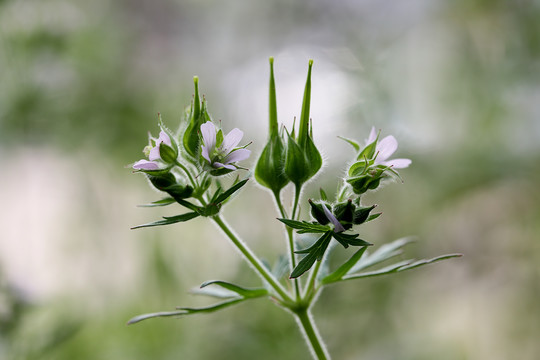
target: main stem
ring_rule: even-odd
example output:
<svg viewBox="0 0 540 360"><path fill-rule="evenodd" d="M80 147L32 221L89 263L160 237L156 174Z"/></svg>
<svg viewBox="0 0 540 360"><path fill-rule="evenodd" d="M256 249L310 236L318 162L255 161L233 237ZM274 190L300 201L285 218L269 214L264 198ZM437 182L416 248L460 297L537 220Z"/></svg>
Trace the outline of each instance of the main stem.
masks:
<svg viewBox="0 0 540 360"><path fill-rule="evenodd" d="M304 308L299 310L295 313L310 345L311 349L318 360L326 360L331 358L315 326L308 308Z"/></svg>
<svg viewBox="0 0 540 360"><path fill-rule="evenodd" d="M249 248L231 231L227 224L223 221L219 215L211 217L244 256L247 261L251 264L256 271L279 295L282 299L284 301L292 303L293 300L283 287L279 284L275 278Z"/></svg>

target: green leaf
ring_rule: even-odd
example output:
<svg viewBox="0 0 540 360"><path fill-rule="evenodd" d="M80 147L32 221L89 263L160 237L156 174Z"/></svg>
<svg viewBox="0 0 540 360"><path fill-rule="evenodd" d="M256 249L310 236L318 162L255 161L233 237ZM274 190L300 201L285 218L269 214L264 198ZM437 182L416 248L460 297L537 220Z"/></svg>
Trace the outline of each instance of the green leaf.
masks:
<svg viewBox="0 0 540 360"><path fill-rule="evenodd" d="M328 198L326 193L322 187L319 189L320 193L321 200L326 202L327 200L328 202Z"/></svg>
<svg viewBox="0 0 540 360"><path fill-rule="evenodd" d="M322 279L321 284L327 284L338 281L357 263L365 252L368 246L364 246L354 253L348 261L343 264L336 270L332 273Z"/></svg>
<svg viewBox="0 0 540 360"><path fill-rule="evenodd" d="M133 229L148 227L159 226L172 224L180 222L184 222L190 220L199 216L199 214L195 212L190 212L192 213L187 213L175 216L169 217L164 217L164 220L160 220L150 223L140 225L130 228Z"/></svg>
<svg viewBox="0 0 540 360"><path fill-rule="evenodd" d="M295 220L278 218L278 220L282 222L286 225L294 229L297 229L299 234L308 233L323 233L329 230L330 227L323 225L310 223L305 221L297 221Z"/></svg>
<svg viewBox="0 0 540 360"><path fill-rule="evenodd" d="M346 248L350 245L355 246L369 246L374 245L361 239L356 238L360 235L358 234L352 234L336 233L334 232L332 236Z"/></svg>
<svg viewBox="0 0 540 360"><path fill-rule="evenodd" d="M249 178L248 178L239 182L224 192L216 198L215 203L221 203L228 199L231 195L237 191L242 187L248 182Z"/></svg>
<svg viewBox="0 0 540 360"><path fill-rule="evenodd" d="M210 285L215 285L223 288L233 292L244 298L254 298L263 296L268 295L268 291L263 288L258 288L252 289L244 288L234 284L223 281L215 280L211 280L213 281L208 281L202 284L200 288L204 288Z"/></svg>
<svg viewBox="0 0 540 360"><path fill-rule="evenodd" d="M423 259L415 261L409 264L398 269L399 272L408 270L412 269L429 264L448 259L453 258L460 257L464 256L461 254L456 253L452 254L448 254L429 259Z"/></svg>
<svg viewBox="0 0 540 360"><path fill-rule="evenodd" d="M387 244L384 244L371 254L363 257L357 263L348 273L354 273L369 267L377 264L401 254L402 252L401 248L410 243L414 241L412 237L408 237L404 238L401 238Z"/></svg>
<svg viewBox="0 0 540 360"><path fill-rule="evenodd" d="M298 264L295 268L289 278L296 278L300 276L310 269L317 260L321 260L332 238L332 231L328 231L320 237L313 246L308 249L297 251L295 253L304 253L309 250L309 252Z"/></svg>
<svg viewBox="0 0 540 360"><path fill-rule="evenodd" d="M131 319L127 322L127 326L147 319L158 317L164 317L179 316L177 317L188 315L200 313L208 313L213 312L238 303L248 299L242 298L237 298L229 300L223 302L200 308L180 308L176 311L160 312L145 314L137 316Z"/></svg>
<svg viewBox="0 0 540 360"><path fill-rule="evenodd" d="M463 255L461 254L446 254L430 259L423 259L414 261L412 260L408 260L396 263L375 271L354 274L343 276L341 280L349 280L361 278L378 276L383 275L400 272L412 269L440 261L453 258L460 257Z"/></svg>
<svg viewBox="0 0 540 360"><path fill-rule="evenodd" d="M412 260L405 260L407 261L402 261L374 271L361 273L356 273L343 276L341 280L343 281L348 280L361 278L378 276L393 273L398 271L402 267L410 264Z"/></svg>
<svg viewBox="0 0 540 360"><path fill-rule="evenodd" d="M158 317L163 317L180 316L188 314L186 313L188 312L181 310L183 311L178 311L160 312L145 314L137 316L131 319L127 322L127 325L131 325L147 319Z"/></svg>
<svg viewBox="0 0 540 360"><path fill-rule="evenodd" d="M168 197L160 200L155 201L149 204L138 205L140 206L138 207L153 207L166 206L172 204L176 202L172 197Z"/></svg>

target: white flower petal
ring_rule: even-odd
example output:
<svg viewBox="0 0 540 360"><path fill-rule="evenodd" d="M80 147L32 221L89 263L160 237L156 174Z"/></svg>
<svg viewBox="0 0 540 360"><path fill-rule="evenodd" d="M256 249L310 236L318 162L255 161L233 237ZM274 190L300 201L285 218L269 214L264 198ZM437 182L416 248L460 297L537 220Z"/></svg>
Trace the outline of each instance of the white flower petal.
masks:
<svg viewBox="0 0 540 360"><path fill-rule="evenodd" d="M218 168L226 168L232 170L236 170L237 168L235 166L226 164L223 164L219 162L216 162L212 164L213 167Z"/></svg>
<svg viewBox="0 0 540 360"><path fill-rule="evenodd" d="M245 160L250 156L251 152L250 150L244 149L237 149L228 154L224 160L224 163L227 164L240 161Z"/></svg>
<svg viewBox="0 0 540 360"><path fill-rule="evenodd" d="M387 159L397 150L398 144L397 140L391 135L389 135L381 140L377 145L376 150L379 153L377 159L377 163L381 163Z"/></svg>
<svg viewBox="0 0 540 360"><path fill-rule="evenodd" d="M159 141L156 146L151 149L148 155L149 160L156 160L160 159L160 151L159 147L160 143Z"/></svg>
<svg viewBox="0 0 540 360"><path fill-rule="evenodd" d="M213 152L216 145L216 128L214 124L209 121L201 125L200 129L203 139L203 147L206 147L207 151L207 155Z"/></svg>
<svg viewBox="0 0 540 360"><path fill-rule="evenodd" d="M375 141L377 137L377 133L376 132L375 127L372 127L370 133L370 134L366 142L366 146L370 144L374 141Z"/></svg>
<svg viewBox="0 0 540 360"><path fill-rule="evenodd" d="M159 145L160 142L162 142L169 146L169 147L173 147L172 146L171 140L167 133L162 130L160 133L157 143Z"/></svg>
<svg viewBox="0 0 540 360"><path fill-rule="evenodd" d="M383 165L390 166L391 166L394 168L400 169L401 168L406 168L413 162L409 159L401 158L397 159L394 159L383 162Z"/></svg>
<svg viewBox="0 0 540 360"><path fill-rule="evenodd" d="M243 132L237 128L231 130L225 137L221 146L223 153L227 154L233 150L239 143L241 140L243 136Z"/></svg>
<svg viewBox="0 0 540 360"><path fill-rule="evenodd" d="M329 210L324 203L322 207L325 214L328 219L334 226L334 231L337 232L341 232L345 231L345 229L340 223L337 219Z"/></svg>
<svg viewBox="0 0 540 360"><path fill-rule="evenodd" d="M133 169L146 170L157 170L160 168L159 167L158 163L152 161L144 160L145 159L137 161L134 165L133 163Z"/></svg>
<svg viewBox="0 0 540 360"><path fill-rule="evenodd" d="M205 159L209 162L211 162L211 160L209 156L208 149L208 148L203 145L201 147L201 153L204 159Z"/></svg>

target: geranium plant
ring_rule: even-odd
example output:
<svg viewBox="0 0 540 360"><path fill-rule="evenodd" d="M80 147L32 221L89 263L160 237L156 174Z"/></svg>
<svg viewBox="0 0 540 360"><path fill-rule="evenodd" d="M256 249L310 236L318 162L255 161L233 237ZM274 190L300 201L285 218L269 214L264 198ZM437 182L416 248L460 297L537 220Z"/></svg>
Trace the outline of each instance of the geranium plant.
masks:
<svg viewBox="0 0 540 360"><path fill-rule="evenodd" d="M261 287L247 288L221 279L202 283L198 292L218 299L214 305L197 308L180 307L175 310L145 314L129 320L128 325L156 317L177 317L220 310L254 298L266 297L295 317L314 359L330 359L329 354L311 316L310 310L325 286L332 283L397 273L442 260L460 256L460 254L449 254L429 259L400 261L383 267L376 266L399 255L409 239L400 239L384 245L371 252L367 250L374 244L359 238L358 227L379 217L382 213L374 213L375 205L362 204L362 195L379 188L382 183L401 178L397 171L411 165L410 159L388 159L397 149L398 142L392 135L379 139L380 133L373 128L364 143L342 138L352 146L352 161L344 177L337 179L339 189L332 200L320 188L320 199L302 199L303 189L321 169L323 160L313 138L312 124L310 119L311 73L313 62L309 61L308 73L298 126L288 130L278 124L273 62L270 57L269 126L268 140L254 167L254 180L269 190L275 201L279 217L269 221L280 221L285 229L288 260L272 271L263 262L236 234L222 217L223 205L250 181L249 172L239 164L252 155L245 145L239 146L244 132L235 128L226 133L212 119L207 108L206 100L199 97L198 77L194 78L195 91L193 100L178 130L172 133L159 118L160 135L157 139L150 136L149 144L144 150L147 159L140 160L132 165L134 170L145 175L155 187L167 196L154 202L149 206L163 206L177 204L186 209L183 213L134 227L139 228L168 225L185 222L198 217L205 217L219 227L225 236L240 252L261 280ZM331 246L333 242L350 250L351 256L335 269L324 265L335 246ZM294 186L294 200L290 208L286 208L282 199L282 190L289 185ZM310 246L301 247L296 240L295 234L312 234L313 241ZM300 207L310 210L308 215L299 211ZM246 217L257 215L250 212Z"/></svg>

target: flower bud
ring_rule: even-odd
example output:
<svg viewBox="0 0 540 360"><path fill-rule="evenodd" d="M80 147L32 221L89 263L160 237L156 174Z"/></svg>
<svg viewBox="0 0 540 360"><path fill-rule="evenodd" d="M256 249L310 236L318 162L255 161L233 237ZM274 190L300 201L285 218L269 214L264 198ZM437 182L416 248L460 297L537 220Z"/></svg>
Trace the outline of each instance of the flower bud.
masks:
<svg viewBox="0 0 540 360"><path fill-rule="evenodd" d="M322 225L326 225L330 222L324 211L323 207L324 205L320 203L314 203L310 198L308 201L311 207L311 214L316 221Z"/></svg>
<svg viewBox="0 0 540 360"><path fill-rule="evenodd" d="M187 185L184 186L178 183L176 178L171 172L158 175L152 175L148 174L148 177L153 186L158 190L166 192L175 199L183 199L187 198L191 196L193 192L193 188L191 186Z"/></svg>
<svg viewBox="0 0 540 360"><path fill-rule="evenodd" d="M369 216L371 211L377 206L373 205L369 207L361 207L357 208L354 212L353 223L356 225L362 224L362 223L366 222Z"/></svg>
<svg viewBox="0 0 540 360"><path fill-rule="evenodd" d="M338 220L342 223L345 229L351 229L354 216L355 208L350 198L348 201L341 203L336 204L333 209L334 214Z"/></svg>

